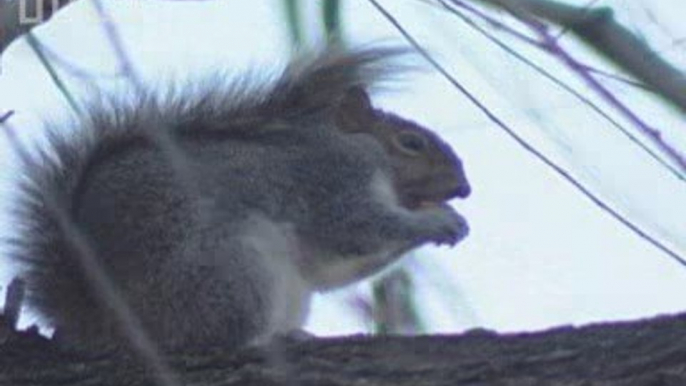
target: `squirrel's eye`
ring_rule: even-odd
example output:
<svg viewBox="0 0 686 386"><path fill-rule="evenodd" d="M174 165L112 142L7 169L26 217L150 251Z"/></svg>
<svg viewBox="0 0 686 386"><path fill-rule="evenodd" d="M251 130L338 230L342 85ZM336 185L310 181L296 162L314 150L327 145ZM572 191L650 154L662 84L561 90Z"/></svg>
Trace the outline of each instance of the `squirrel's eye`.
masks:
<svg viewBox="0 0 686 386"><path fill-rule="evenodd" d="M402 150L408 153L415 155L424 151L427 147L427 143L425 137L413 132L402 132L397 135L396 140L398 147Z"/></svg>

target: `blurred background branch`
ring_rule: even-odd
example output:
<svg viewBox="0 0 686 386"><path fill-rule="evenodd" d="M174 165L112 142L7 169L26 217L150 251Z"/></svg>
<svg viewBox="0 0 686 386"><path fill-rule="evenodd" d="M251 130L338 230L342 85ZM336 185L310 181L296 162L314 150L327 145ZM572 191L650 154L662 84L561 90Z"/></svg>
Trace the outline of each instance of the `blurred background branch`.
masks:
<svg viewBox="0 0 686 386"><path fill-rule="evenodd" d="M686 172L686 157L675 147L663 138L662 132L637 113L601 82L597 78L598 71L580 60L571 52L561 44L560 38L568 28L577 28L572 24L565 24L562 35L554 36L548 25L533 18L520 9L516 9L510 12L539 38L533 39L505 25L492 16L483 12L462 0L440 0L441 4L449 11L457 15L464 20L468 18L457 10L461 9L474 15L495 29L500 30L522 41L545 51L563 63L609 105L626 117L638 130L654 143L657 147L678 169L668 166L682 181ZM661 63L669 68L659 66L644 70L651 73L659 78L662 71L668 74L673 74L672 78L684 75L663 60L659 59ZM643 79L637 77L641 88L649 90L664 97L667 93L663 92L649 84L640 83ZM651 50L646 43L640 42L634 38L646 50ZM628 31L623 27L616 24L617 28ZM624 82L636 83L625 78ZM668 95L667 100L676 103ZM686 94L686 87L680 92ZM622 62L611 61L615 65ZM626 53L632 56L641 54L632 54ZM658 56L651 51L651 55ZM676 81L676 88L680 87Z"/></svg>
<svg viewBox="0 0 686 386"><path fill-rule="evenodd" d="M617 21L611 8L607 7L581 7L550 0L471 0L475 2L496 7L506 11L523 21L533 22L537 19L542 19L560 26L569 31L604 57L648 86L686 114L686 75L661 57L642 39Z"/></svg>

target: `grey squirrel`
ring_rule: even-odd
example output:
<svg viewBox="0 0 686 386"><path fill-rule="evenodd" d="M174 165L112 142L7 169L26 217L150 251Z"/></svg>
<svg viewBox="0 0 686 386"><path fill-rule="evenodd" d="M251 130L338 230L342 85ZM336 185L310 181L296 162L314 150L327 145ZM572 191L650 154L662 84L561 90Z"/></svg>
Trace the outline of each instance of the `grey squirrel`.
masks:
<svg viewBox="0 0 686 386"><path fill-rule="evenodd" d="M299 329L307 315L311 294L355 282L381 270L410 250L428 243L455 245L469 233L466 220L445 203L451 198L468 196L471 190L459 158L437 135L416 123L373 107L366 91L397 68L391 63L403 50L376 47L349 51L332 48L294 60L268 85L244 78L230 84L204 85L195 91L164 97L141 96L133 102L104 103L91 108L72 135L50 135L51 149L24 164L23 198L17 208L24 222L14 256L23 263L29 294L29 305L54 326L62 341L79 347L116 347L125 342L107 304L99 304L81 266L76 262L72 243L47 205L60 205L89 242L100 265L156 346L165 351L219 345L231 349ZM170 131L197 186L186 190L164 153L144 134L150 128Z"/></svg>

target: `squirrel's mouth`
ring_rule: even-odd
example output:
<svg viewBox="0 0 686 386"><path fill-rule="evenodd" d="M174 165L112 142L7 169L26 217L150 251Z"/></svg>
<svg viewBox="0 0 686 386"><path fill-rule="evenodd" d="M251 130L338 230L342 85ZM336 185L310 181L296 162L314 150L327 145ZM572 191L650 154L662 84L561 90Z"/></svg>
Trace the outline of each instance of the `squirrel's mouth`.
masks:
<svg viewBox="0 0 686 386"><path fill-rule="evenodd" d="M453 189L449 190L445 189L427 190L426 185L415 189L406 187L400 191L404 192L399 198L402 206L410 210L415 210L445 205L449 201L455 198L466 199L466 195L459 194Z"/></svg>
<svg viewBox="0 0 686 386"><path fill-rule="evenodd" d="M397 190L401 193L399 198L401 205L410 210L416 210L424 208L433 207L444 205L449 201L455 198L465 199L469 194L470 188L466 185L454 184L450 186L445 186L437 184L432 181L417 181L417 182L405 184Z"/></svg>
<svg viewBox="0 0 686 386"><path fill-rule="evenodd" d="M409 194L401 198L401 202L404 207L410 210L417 210L434 207L437 207L445 204L452 197L447 197L444 195L417 195Z"/></svg>

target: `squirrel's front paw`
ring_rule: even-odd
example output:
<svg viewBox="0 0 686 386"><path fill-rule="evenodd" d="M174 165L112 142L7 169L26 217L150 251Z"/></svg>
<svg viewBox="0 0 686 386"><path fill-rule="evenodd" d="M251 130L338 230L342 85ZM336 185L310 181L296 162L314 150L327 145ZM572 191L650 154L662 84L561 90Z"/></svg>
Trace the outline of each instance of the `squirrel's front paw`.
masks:
<svg viewBox="0 0 686 386"><path fill-rule="evenodd" d="M469 227L466 219L456 212L453 208L446 204L434 207L422 209L420 210L426 218L425 226L428 233L429 241L436 243L437 245L446 244L453 246L466 237L469 232Z"/></svg>

